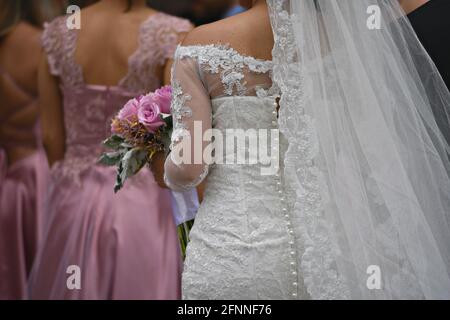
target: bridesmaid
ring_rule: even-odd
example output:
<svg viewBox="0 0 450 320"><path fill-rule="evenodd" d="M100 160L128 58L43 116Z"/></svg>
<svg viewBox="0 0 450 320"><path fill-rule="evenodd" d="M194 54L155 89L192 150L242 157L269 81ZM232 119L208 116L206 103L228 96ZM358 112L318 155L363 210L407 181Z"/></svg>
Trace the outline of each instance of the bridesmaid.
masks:
<svg viewBox="0 0 450 320"><path fill-rule="evenodd" d="M147 7L145 0L102 0L81 11L81 30L67 30L65 17L58 18L46 26L43 37L44 57L40 67L39 79L45 146L50 163L52 180L48 206L49 222L46 229L45 240L32 273L29 290L33 299L180 299L180 278L181 264L177 233L172 216L169 191L158 186L150 170L145 170L128 182L118 194L113 193L115 178L115 168L99 166L97 161L102 151L101 143L110 133L110 120L129 99L158 88L169 81L171 58L182 36L192 28L188 21L161 13Z"/></svg>
<svg viewBox="0 0 450 320"><path fill-rule="evenodd" d="M41 33L39 29L41 18L40 2L28 2L13 0L2 0L0 4L0 133L0 300L9 299L22 299L26 297L26 284L42 233L43 205L48 179L48 167L41 141L38 117L37 90L37 74L40 50L39 38Z"/></svg>

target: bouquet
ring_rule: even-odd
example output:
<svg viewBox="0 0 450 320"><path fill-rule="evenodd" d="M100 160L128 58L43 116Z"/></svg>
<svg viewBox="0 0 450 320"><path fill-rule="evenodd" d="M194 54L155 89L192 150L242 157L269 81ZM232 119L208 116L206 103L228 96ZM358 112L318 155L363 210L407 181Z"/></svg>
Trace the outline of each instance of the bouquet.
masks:
<svg viewBox="0 0 450 320"><path fill-rule="evenodd" d="M166 86L154 92L128 101L120 111L117 116L113 118L111 126L111 136L102 143L109 151L102 154L99 163L108 166L115 166L117 170L116 182L114 188L114 192L118 192L124 185L127 179L135 175L143 168L151 164L153 156L159 152L169 153L170 138L173 127L172 117L170 111L170 107L172 95L172 90L170 86ZM178 234L182 253L184 258L187 245L189 241L189 232L192 226L193 221L182 223L178 228Z"/></svg>
<svg viewBox="0 0 450 320"><path fill-rule="evenodd" d="M99 161L102 164L108 166L116 166L117 170L116 184L113 191L117 192L122 188L127 179L135 175L145 166L150 164L154 155L160 152L168 152L172 127L172 117L170 114L170 107L172 91L170 86L166 86L154 92L128 101L118 114L112 121L111 128L112 135L107 139L103 143L106 148L111 150L102 155Z"/></svg>

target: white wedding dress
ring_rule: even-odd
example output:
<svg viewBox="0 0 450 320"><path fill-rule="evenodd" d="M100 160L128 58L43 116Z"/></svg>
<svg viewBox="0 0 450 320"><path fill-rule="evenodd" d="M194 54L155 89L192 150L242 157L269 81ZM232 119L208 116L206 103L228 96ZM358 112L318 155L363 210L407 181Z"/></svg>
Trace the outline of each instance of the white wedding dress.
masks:
<svg viewBox="0 0 450 320"><path fill-rule="evenodd" d="M450 299L450 148L435 120L450 126L450 94L434 64L417 38L397 0L267 0L275 43L272 62L246 57L226 45L180 46L176 53L172 83L174 91L172 110L175 118L172 151L165 164L165 180L170 189L185 190L196 186L206 179L206 192L191 233L183 277L183 298L191 299ZM261 175L263 164L239 165L222 164L208 165L195 156L191 164L179 163L178 147L187 145L191 148L183 151L195 155L198 147L206 155L211 152L208 141L189 144L206 136L210 127L225 133L230 129L279 129L279 175ZM232 153L237 155L249 153L246 145L239 145ZM277 118L276 102L279 95L280 111ZM196 121L202 122L202 130L196 129ZM372 21L381 18L379 29Z"/></svg>
<svg viewBox="0 0 450 320"><path fill-rule="evenodd" d="M285 299L306 298L298 266L299 246L295 239L289 214L291 204L286 200L293 198L285 187L282 168L276 175L261 175L261 164L216 164L209 166L205 164L175 166L171 160L166 162L166 182L173 189L182 190L197 185L208 175L204 200L197 214L195 224L191 232L183 276L183 299ZM227 129L278 129L276 97L271 79L272 63L241 55L235 50L227 46L218 45L178 47L173 74L174 97L173 114L176 119L175 128L181 133L172 135L175 144L183 139L183 129L189 129L193 141L195 137L192 127L193 121L202 121L203 132L212 127L221 131L225 135ZM286 140L279 135L280 157L287 150ZM235 148L235 153L244 152L248 158L248 145ZM189 172L189 176L183 179L183 172ZM281 157L278 164L284 163Z"/></svg>

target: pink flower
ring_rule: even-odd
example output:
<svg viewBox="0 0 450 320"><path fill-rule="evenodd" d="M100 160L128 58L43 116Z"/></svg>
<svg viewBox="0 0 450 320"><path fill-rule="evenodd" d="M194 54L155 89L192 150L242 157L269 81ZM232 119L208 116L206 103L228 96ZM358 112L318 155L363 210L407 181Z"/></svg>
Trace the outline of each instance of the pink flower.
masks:
<svg viewBox="0 0 450 320"><path fill-rule="evenodd" d="M154 92L153 97L154 101L158 104L162 113L166 114L170 114L170 109L172 97L172 90L171 86L164 86Z"/></svg>
<svg viewBox="0 0 450 320"><path fill-rule="evenodd" d="M148 95L141 98L139 102L138 117L139 122L145 126L149 132L154 133L162 126L166 124L161 117L161 111L159 105L155 101L152 95Z"/></svg>
<svg viewBox="0 0 450 320"><path fill-rule="evenodd" d="M142 95L141 97L133 99L128 101L125 105L120 111L117 117L120 120L125 120L132 121L134 117L137 117L139 108L140 100L142 99Z"/></svg>

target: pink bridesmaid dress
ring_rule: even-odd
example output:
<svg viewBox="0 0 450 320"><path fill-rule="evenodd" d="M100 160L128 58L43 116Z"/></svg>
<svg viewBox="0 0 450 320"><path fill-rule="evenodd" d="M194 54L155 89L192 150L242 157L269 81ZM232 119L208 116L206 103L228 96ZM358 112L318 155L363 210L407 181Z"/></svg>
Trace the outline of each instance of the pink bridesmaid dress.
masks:
<svg viewBox="0 0 450 320"><path fill-rule="evenodd" d="M102 148L101 143L110 133L111 119L129 99L156 89L163 85L154 70L172 57L177 45L179 33L188 31L192 28L188 21L157 12L150 17L141 25L139 49L129 58L129 73L116 87L88 85L84 82L82 69L74 59L78 30L67 30L65 17L58 18L46 26L43 37L43 46L47 55L51 73L59 78L63 101L66 136L66 151L64 159L51 168L52 179L48 204L48 223L43 244L32 272L30 284L30 298L38 299L180 299L181 261L177 233L172 214L169 191L158 187L150 170L146 169L128 182L122 190L114 195L115 169L97 164ZM79 286L67 285L72 280L77 283L71 276L79 277Z"/></svg>
<svg viewBox="0 0 450 320"><path fill-rule="evenodd" d="M26 298L27 282L36 253L38 245L42 237L44 199L46 194L49 175L47 160L41 144L40 131L38 122L33 126L28 127L19 125L9 120L16 115L36 107L36 99L19 86L6 72L0 69L1 80L4 85L1 100L1 108L7 110L0 119L0 128L8 127L8 136L17 138L0 142L0 300L13 300ZM12 163L8 163L7 150L27 150L25 156Z"/></svg>

